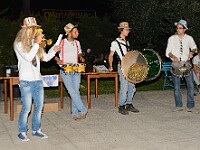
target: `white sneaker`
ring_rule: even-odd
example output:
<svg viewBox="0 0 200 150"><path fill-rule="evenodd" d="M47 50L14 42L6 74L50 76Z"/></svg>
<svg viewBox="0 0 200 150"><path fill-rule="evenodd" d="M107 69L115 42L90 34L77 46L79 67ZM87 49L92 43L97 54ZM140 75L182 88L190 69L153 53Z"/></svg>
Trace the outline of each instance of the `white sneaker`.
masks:
<svg viewBox="0 0 200 150"><path fill-rule="evenodd" d="M34 131L33 130L32 135L38 137L42 139L44 139L48 138L48 136L42 132L41 133L41 129L37 130L39 131Z"/></svg>
<svg viewBox="0 0 200 150"><path fill-rule="evenodd" d="M172 111L175 112L183 111L183 108L181 107L177 107Z"/></svg>
<svg viewBox="0 0 200 150"><path fill-rule="evenodd" d="M22 141L26 142L30 140L27 136L26 132L22 132L18 134L18 138Z"/></svg>
<svg viewBox="0 0 200 150"><path fill-rule="evenodd" d="M199 112L200 111L193 109L195 108L189 108L188 107L187 112L195 113L193 114L198 114Z"/></svg>

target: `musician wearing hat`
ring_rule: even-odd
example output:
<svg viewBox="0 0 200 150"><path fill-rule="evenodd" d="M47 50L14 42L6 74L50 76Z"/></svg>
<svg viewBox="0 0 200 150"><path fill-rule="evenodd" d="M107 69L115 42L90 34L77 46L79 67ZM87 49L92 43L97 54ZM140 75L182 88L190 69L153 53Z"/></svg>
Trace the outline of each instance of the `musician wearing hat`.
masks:
<svg viewBox="0 0 200 150"><path fill-rule="evenodd" d="M193 54L197 52L197 47L194 40L192 36L191 36L185 33L188 29L187 23L185 20L181 20L175 23L176 29L176 33L170 37L169 37L166 50L166 57L169 57L172 61L172 72L174 87L174 91L175 103L176 109L175 107L174 111L182 111L183 109L182 99L180 85L181 82L181 78L185 78L187 86L187 112L196 112L194 109L195 105L194 96L194 82L193 75L191 69L192 65L190 60L193 56Z"/></svg>
<svg viewBox="0 0 200 150"><path fill-rule="evenodd" d="M19 80L19 86L21 94L22 108L19 116L18 127L18 136L21 141L28 141L30 140L27 135L28 127L28 117L31 109L32 103L32 99L34 104L34 110L32 118L32 135L39 138L44 139L49 137L41 131L41 118L43 106L44 98L44 93L42 77L40 71L40 61L44 61L46 62L53 58L60 49L60 47L55 45L51 47L47 54L40 45L43 40L44 40L44 36L43 31L37 23L35 17L28 17L24 19L22 27L17 34L13 46L18 60Z"/></svg>
<svg viewBox="0 0 200 150"><path fill-rule="evenodd" d="M192 61L193 63L193 70L194 68L193 73L194 80L197 86L198 93L200 94L200 49L198 49L198 55L195 56Z"/></svg>
<svg viewBox="0 0 200 150"><path fill-rule="evenodd" d="M80 60L80 62L84 62L85 60L82 56L82 51L80 43L77 39L79 35L79 31L78 30L77 25L73 25L72 23L68 23L64 28L64 30L66 33L66 38L62 39L61 44L61 50L58 57L57 55L54 59L58 62L56 63L62 67L60 69L60 75L63 81L65 86L67 89L70 96L72 100L72 113L71 115L72 119L77 120L85 119L87 114L87 109L84 105L81 98L80 93L81 73L79 72L71 71L67 71L61 66L67 65L73 64L77 64Z"/></svg>
<svg viewBox="0 0 200 150"><path fill-rule="evenodd" d="M118 112L122 114L123 115L128 115L130 111L131 112L139 112L139 110L134 107L132 103L134 94L136 91L135 85L132 83L126 80L122 73L122 69L120 63L122 59L123 56L128 52L128 48L130 45L126 38L128 35L131 29L128 22L121 22L118 27L119 37L116 38L111 44L109 58L108 57L109 65L109 71L113 71L113 57L115 53L117 55L119 60L118 65L118 69L120 85L119 93L118 108Z"/></svg>

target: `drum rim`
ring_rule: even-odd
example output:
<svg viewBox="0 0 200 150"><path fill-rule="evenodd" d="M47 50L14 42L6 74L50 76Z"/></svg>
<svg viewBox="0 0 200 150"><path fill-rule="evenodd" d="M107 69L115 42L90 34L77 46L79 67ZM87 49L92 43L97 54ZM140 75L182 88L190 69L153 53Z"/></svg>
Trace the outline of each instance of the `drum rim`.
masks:
<svg viewBox="0 0 200 150"><path fill-rule="evenodd" d="M149 51L153 51L155 53L159 60L159 71L156 76L152 77L148 79L147 77L145 80L146 81L150 81L155 79L161 74L162 64L162 59L157 51L156 51L152 49L144 49L144 51L149 50Z"/></svg>
<svg viewBox="0 0 200 150"><path fill-rule="evenodd" d="M125 59L126 54L130 53L131 52L136 52L140 54L144 59L146 63L146 65L148 65L147 60L142 53L138 50L132 50L128 51L122 58L121 63L121 69L122 73L127 81L134 83L134 84L139 83L145 80L137 81L135 82L129 79L125 73L124 69L123 68L124 64L125 66L123 59Z"/></svg>
<svg viewBox="0 0 200 150"><path fill-rule="evenodd" d="M189 71L189 74L186 75L182 75L180 74L180 75L176 74L175 72L172 71L175 70L178 71L180 69L173 67L173 64L172 65L170 69L170 71L172 74L173 75L180 78L187 77L188 76L191 75L192 71L193 71L192 64L191 63L189 63L191 66L188 69L187 71ZM183 62L186 62L186 61L183 61ZM179 72L181 72L180 70ZM173 63L173 62L172 63Z"/></svg>
<svg viewBox="0 0 200 150"><path fill-rule="evenodd" d="M152 49L144 49L141 51L150 51L154 53L157 57L159 62L159 70L157 74L155 76L151 77L146 76L146 78L144 80L138 81L135 82L129 79L126 74L123 68L124 68L123 66L125 65L123 59L125 58L126 54L130 52L134 52L134 51L138 53L143 57L145 61L147 66L149 67L148 61L144 54L139 50L135 49L137 50L131 50L126 53L122 58L121 63L121 69L122 73L127 81L134 83L134 84L139 83L145 81L150 81L156 79L161 73L162 63L162 59L157 51L156 51Z"/></svg>

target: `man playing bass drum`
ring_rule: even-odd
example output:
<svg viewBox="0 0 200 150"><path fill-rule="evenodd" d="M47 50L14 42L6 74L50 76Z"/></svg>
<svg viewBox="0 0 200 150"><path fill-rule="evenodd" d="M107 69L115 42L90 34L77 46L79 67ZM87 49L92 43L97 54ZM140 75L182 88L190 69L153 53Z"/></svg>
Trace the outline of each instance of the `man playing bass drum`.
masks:
<svg viewBox="0 0 200 150"><path fill-rule="evenodd" d="M178 64L182 64L192 66L190 60L192 58L194 53L196 53L197 49L197 47L194 41L194 40L190 35L186 34L186 32L188 29L187 22L184 20L180 20L180 21L175 23L176 29L176 33L170 37L169 37L166 50L166 57L169 57L172 61L172 67L175 66L177 67ZM172 73L174 86L174 90L175 104L176 108L172 111L182 111L183 109L182 98L180 88L181 77L184 77L186 81L187 85L187 112L198 112L194 110L195 103L194 100L194 83L193 74L191 73L186 76L179 76Z"/></svg>
<svg viewBox="0 0 200 150"><path fill-rule="evenodd" d="M127 53L127 47L129 46L129 42L126 39L130 31L129 23L127 22L121 22L118 27L119 37L115 39L117 40L112 41L110 49L109 60L109 71L113 71L113 66L112 68L113 62L113 55L116 53L119 59L118 69L120 85L119 95L118 106L118 112L122 114L123 115L128 115L130 111L131 112L135 112L136 113L140 111L134 107L132 103L133 101L133 97L136 91L135 85L132 83L126 80L122 73L120 62L121 61L123 56Z"/></svg>

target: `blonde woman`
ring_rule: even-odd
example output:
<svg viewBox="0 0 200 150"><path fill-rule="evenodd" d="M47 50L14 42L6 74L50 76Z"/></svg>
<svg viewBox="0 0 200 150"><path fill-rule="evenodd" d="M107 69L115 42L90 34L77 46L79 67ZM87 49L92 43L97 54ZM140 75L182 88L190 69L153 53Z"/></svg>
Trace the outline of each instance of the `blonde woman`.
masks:
<svg viewBox="0 0 200 150"><path fill-rule="evenodd" d="M47 54L40 45L44 38L44 34L42 34L42 30L37 28L41 27L37 23L35 17L28 17L24 19L22 28L19 31L14 42L14 48L18 61L19 78L20 82L19 85L21 94L22 108L19 118L18 127L18 138L23 141L27 141L31 140L27 136L28 126L27 122L29 113L31 109L32 99L34 104L34 110L32 120L32 135L43 139L49 137L45 134L41 132L41 117L43 105L44 97L44 92L42 79L40 71L40 61L48 61L55 56L56 52L60 50L60 46L52 46Z"/></svg>

